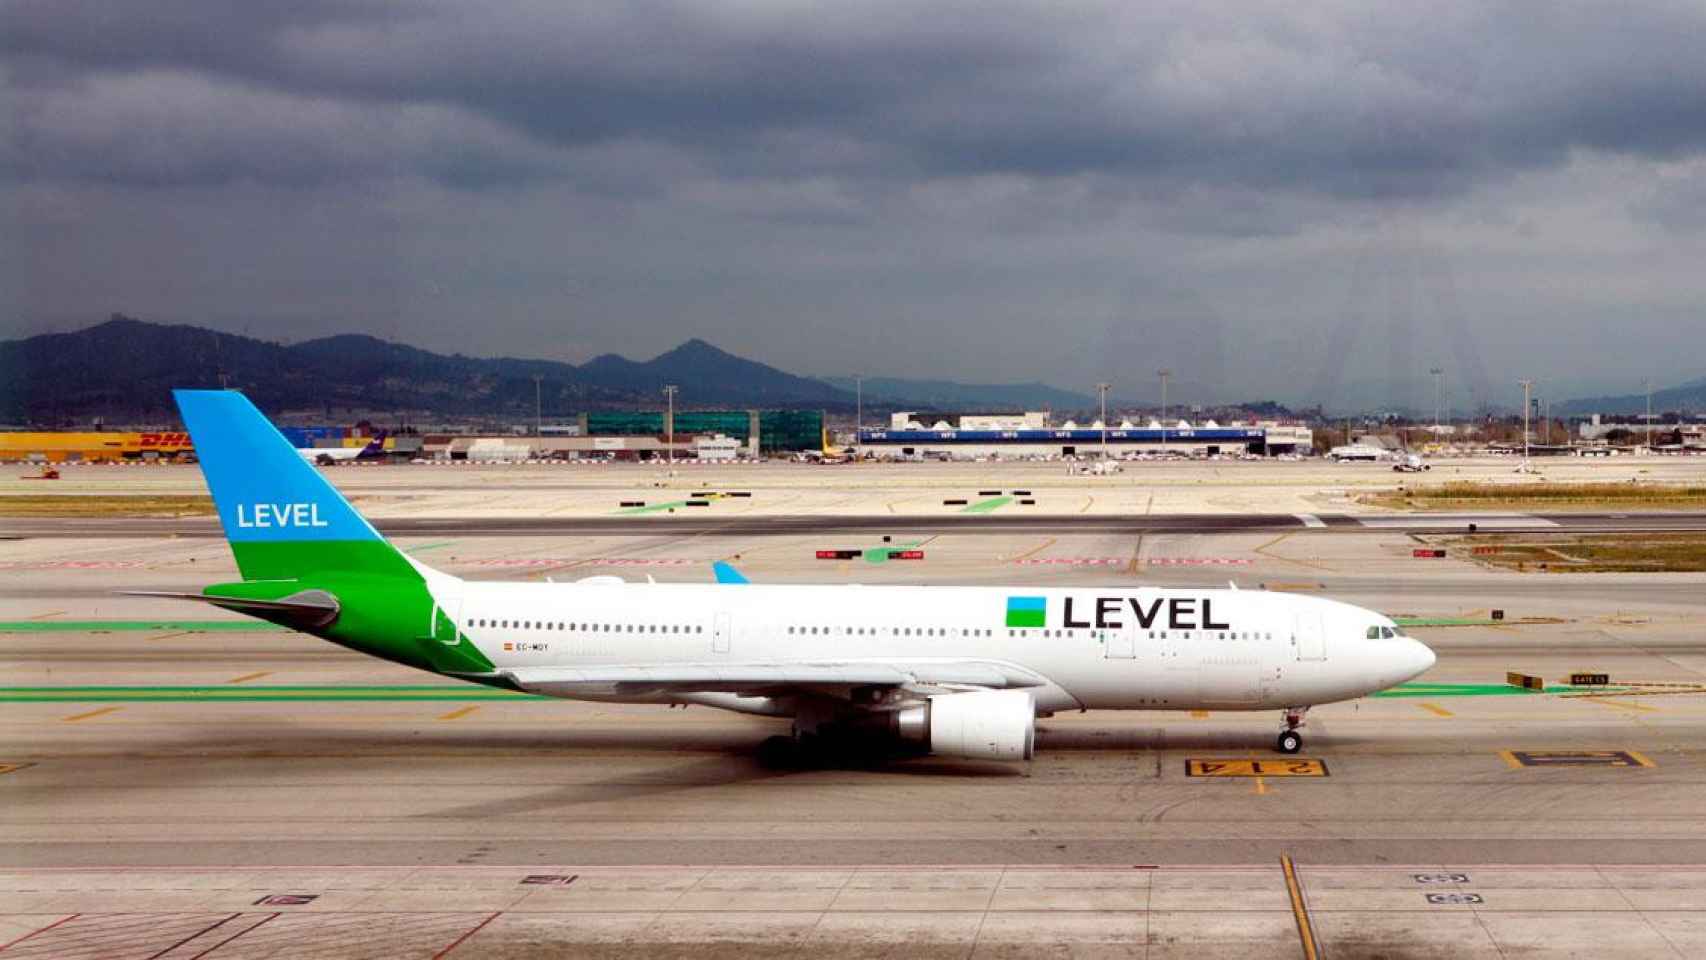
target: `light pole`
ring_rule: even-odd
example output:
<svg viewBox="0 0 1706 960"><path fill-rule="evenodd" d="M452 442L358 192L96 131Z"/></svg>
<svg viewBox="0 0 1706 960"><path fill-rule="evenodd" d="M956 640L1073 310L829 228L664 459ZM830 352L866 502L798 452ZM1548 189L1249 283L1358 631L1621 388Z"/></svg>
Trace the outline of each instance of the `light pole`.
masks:
<svg viewBox="0 0 1706 960"><path fill-rule="evenodd" d="M1169 369L1160 369L1158 373L1161 386L1161 423L1162 429L1161 442L1164 449L1167 444L1167 390L1168 382L1173 372Z"/></svg>
<svg viewBox="0 0 1706 960"><path fill-rule="evenodd" d="M855 378L856 384L856 409L855 450L859 449L861 442L860 434L862 430L862 388L863 376L858 374ZM861 451L858 455L863 455Z"/></svg>
<svg viewBox="0 0 1706 960"><path fill-rule="evenodd" d="M1099 421L1101 433L1100 435L1101 453L1103 461L1108 459L1107 436L1107 393L1111 387L1110 383L1102 382L1095 384L1100 396L1101 417Z"/></svg>
<svg viewBox="0 0 1706 960"><path fill-rule="evenodd" d="M1647 453L1651 454L1652 450L1652 383L1650 378L1644 380L1646 396L1645 429Z"/></svg>
<svg viewBox="0 0 1706 960"><path fill-rule="evenodd" d="M678 386L672 384L664 386L663 391L666 396L668 407L666 415L666 452L667 462L673 466L673 411L674 399L678 391Z"/></svg>
<svg viewBox="0 0 1706 960"><path fill-rule="evenodd" d="M1441 414L1443 403L1443 392L1442 379L1444 371L1441 367L1436 366L1429 370L1435 381L1436 391L1436 397L1434 426L1435 442L1439 442L1441 435Z"/></svg>
<svg viewBox="0 0 1706 960"><path fill-rule="evenodd" d="M1531 389L1534 383L1533 379L1522 379L1518 381L1524 392L1523 415L1523 439L1524 457L1523 464L1525 468L1528 464L1530 453L1529 447L1530 399Z"/></svg>

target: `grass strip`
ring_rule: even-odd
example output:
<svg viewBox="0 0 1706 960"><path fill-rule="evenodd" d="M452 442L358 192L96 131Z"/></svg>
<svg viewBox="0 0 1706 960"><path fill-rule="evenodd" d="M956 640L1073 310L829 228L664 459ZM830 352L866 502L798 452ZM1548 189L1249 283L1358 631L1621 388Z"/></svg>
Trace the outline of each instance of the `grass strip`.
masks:
<svg viewBox="0 0 1706 960"><path fill-rule="evenodd" d="M60 495L16 494L0 496L0 516L23 517L108 517L213 516L215 512L211 498L206 495L98 495L66 494Z"/></svg>

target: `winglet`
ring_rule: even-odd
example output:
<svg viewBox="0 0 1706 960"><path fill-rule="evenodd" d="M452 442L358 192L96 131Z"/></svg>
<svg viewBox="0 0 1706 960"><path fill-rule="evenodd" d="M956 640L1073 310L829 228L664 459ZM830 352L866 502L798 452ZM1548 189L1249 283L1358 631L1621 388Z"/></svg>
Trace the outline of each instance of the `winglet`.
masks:
<svg viewBox="0 0 1706 960"><path fill-rule="evenodd" d="M747 584L751 581L743 574L729 563L720 560L713 563L713 570L717 584Z"/></svg>

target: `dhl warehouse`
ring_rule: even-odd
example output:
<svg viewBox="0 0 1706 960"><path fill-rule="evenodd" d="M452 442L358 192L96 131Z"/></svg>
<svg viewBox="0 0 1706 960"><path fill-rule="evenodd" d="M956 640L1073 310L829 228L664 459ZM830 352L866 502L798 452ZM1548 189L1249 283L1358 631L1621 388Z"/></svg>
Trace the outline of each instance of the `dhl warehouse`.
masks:
<svg viewBox="0 0 1706 960"><path fill-rule="evenodd" d="M665 456L672 439L676 458L728 459L738 454L754 457L824 450L824 414L820 411L676 411L672 421L666 413L637 411L585 413L568 424L547 425L544 437L525 433L423 432L385 437L384 447L389 458L438 461L556 459L647 459ZM143 463L186 459L193 456L193 445L187 432L167 430L151 431L62 432L0 430L0 461L51 463ZM280 426L280 431L297 448L364 447L372 439L369 432L333 426Z"/></svg>

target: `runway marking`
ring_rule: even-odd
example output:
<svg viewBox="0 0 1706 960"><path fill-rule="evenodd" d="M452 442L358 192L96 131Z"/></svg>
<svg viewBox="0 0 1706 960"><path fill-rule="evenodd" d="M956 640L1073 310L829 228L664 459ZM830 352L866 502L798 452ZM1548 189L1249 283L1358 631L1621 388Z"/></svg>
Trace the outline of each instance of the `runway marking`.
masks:
<svg viewBox="0 0 1706 960"><path fill-rule="evenodd" d="M988 514L1011 502L1014 498L1010 496L999 496L979 501L964 508L959 512L973 514Z"/></svg>
<svg viewBox="0 0 1706 960"><path fill-rule="evenodd" d="M260 920L203 951L194 955L188 960L200 960L208 955L274 919L282 915L276 912L266 916Z"/></svg>
<svg viewBox="0 0 1706 960"><path fill-rule="evenodd" d="M53 617L64 615L67 611L53 611L55 612L45 613L27 618L32 621L38 621L47 619Z"/></svg>
<svg viewBox="0 0 1706 960"><path fill-rule="evenodd" d="M1622 702L1604 697L1575 697L1575 699L1581 699L1591 702L1638 712L1658 712L1658 708L1644 704Z"/></svg>
<svg viewBox="0 0 1706 960"><path fill-rule="evenodd" d="M1305 528L1325 528L1327 525L1317 516L1313 514L1301 513L1294 515Z"/></svg>
<svg viewBox="0 0 1706 960"><path fill-rule="evenodd" d="M1318 960L1318 952L1314 933L1293 860L1287 855L1281 855L1282 869L1301 944L1302 954L1305 960Z"/></svg>
<svg viewBox="0 0 1706 960"><path fill-rule="evenodd" d="M1058 541L1058 537L1049 537L1037 546L1012 558L1012 562L1016 563L1025 560L1046 549L1054 544Z"/></svg>
<svg viewBox="0 0 1706 960"><path fill-rule="evenodd" d="M0 952L8 949L31 938L75 919L82 914L74 913L35 930L4 944L0 944Z"/></svg>
<svg viewBox="0 0 1706 960"><path fill-rule="evenodd" d="M1657 766L1642 753L1627 750L1547 751L1530 751L1506 750L1500 752L1501 758L1512 768L1523 768L1565 766L1581 766L1640 767L1651 768Z"/></svg>
<svg viewBox="0 0 1706 960"><path fill-rule="evenodd" d="M1221 777L1325 777L1329 775L1327 767L1323 760L1307 758L1273 760L1237 759L1205 759L1194 758L1186 760L1186 776L1214 778Z"/></svg>
<svg viewBox="0 0 1706 960"><path fill-rule="evenodd" d="M1255 777L1255 793L1258 795L1266 795L1268 792L1265 782L1265 778L1261 776Z"/></svg>
<svg viewBox="0 0 1706 960"><path fill-rule="evenodd" d="M239 911L229 915L163 949L149 956L146 960L156 960L184 945L212 931L234 919L242 915Z"/></svg>
<svg viewBox="0 0 1706 960"><path fill-rule="evenodd" d="M1416 706L1437 716L1445 718L1450 718L1456 716L1453 712L1440 707L1431 703L1420 703Z"/></svg>
<svg viewBox="0 0 1706 960"><path fill-rule="evenodd" d="M273 671L258 671L228 680L227 684L239 684L271 675Z"/></svg>
<svg viewBox="0 0 1706 960"><path fill-rule="evenodd" d="M479 709L479 705L468 705L441 715L437 719L441 721L449 721L458 719L471 713Z"/></svg>
<svg viewBox="0 0 1706 960"><path fill-rule="evenodd" d="M0 774L4 774L16 771L33 765L32 763L24 762L0 762Z"/></svg>
<svg viewBox="0 0 1706 960"><path fill-rule="evenodd" d="M78 714L63 718L61 722L77 722L112 713L123 708L115 706L109 706Z"/></svg>
<svg viewBox="0 0 1706 960"><path fill-rule="evenodd" d="M1195 719L1206 719L1210 716L1209 711L1203 710L1190 710L1190 716Z"/></svg>
<svg viewBox="0 0 1706 960"><path fill-rule="evenodd" d="M451 943L433 956L431 960L439 960L448 955L465 941L474 935L501 915L502 911L497 911L488 916L478 924L464 933Z"/></svg>

